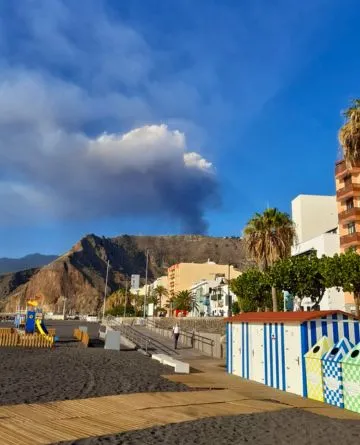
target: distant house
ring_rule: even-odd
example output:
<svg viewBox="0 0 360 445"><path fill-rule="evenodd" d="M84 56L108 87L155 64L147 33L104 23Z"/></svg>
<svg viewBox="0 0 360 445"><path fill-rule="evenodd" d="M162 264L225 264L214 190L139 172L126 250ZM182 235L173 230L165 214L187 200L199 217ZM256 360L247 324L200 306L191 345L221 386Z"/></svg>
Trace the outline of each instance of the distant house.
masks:
<svg viewBox="0 0 360 445"><path fill-rule="evenodd" d="M168 269L168 288L170 296L174 296L180 291L190 289L193 285L193 284L202 280L214 280L216 276L223 274L224 277L231 279L237 278L241 273L240 271L234 268L234 266L226 264L217 264L209 260L205 263L179 263L172 266Z"/></svg>
<svg viewBox="0 0 360 445"><path fill-rule="evenodd" d="M229 309L229 301L235 301L236 297L229 289L228 282L224 275L225 274L219 274L212 280L202 280L193 284L190 289L193 295L194 306L191 312L191 316L227 316Z"/></svg>

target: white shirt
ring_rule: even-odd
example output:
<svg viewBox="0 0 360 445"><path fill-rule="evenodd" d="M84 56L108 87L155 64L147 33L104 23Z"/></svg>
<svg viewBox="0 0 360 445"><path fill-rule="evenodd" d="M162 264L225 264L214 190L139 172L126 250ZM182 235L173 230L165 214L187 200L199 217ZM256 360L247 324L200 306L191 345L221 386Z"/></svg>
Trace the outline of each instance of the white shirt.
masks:
<svg viewBox="0 0 360 445"><path fill-rule="evenodd" d="M174 334L176 334L180 333L180 328L177 326L176 325L173 329Z"/></svg>

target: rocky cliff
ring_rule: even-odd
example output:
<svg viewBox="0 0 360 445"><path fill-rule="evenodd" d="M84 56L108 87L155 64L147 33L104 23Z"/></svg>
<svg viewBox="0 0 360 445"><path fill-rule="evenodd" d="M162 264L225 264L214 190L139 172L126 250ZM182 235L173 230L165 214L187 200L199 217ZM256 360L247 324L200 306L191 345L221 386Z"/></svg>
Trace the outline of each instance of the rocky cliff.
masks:
<svg viewBox="0 0 360 445"><path fill-rule="evenodd" d="M47 310L55 310L62 305L62 297L67 297L67 308L82 312L95 312L99 310L103 297L106 273L106 264L109 259L111 267L109 271L108 284L108 293L124 286L125 280L135 273L140 274L143 280L145 275L146 259L145 251L149 248L149 277L150 281L161 275L166 273L168 266L180 262L204 262L209 259L218 263L225 264L231 263L241 269L247 264L243 242L238 238L219 238L200 236L121 236L114 238L107 238L89 235L79 241L71 250L48 265L36 271L17 287L9 292L5 297L7 310L13 310L17 304L22 304L28 298L32 298L37 295L41 297L43 307Z"/></svg>

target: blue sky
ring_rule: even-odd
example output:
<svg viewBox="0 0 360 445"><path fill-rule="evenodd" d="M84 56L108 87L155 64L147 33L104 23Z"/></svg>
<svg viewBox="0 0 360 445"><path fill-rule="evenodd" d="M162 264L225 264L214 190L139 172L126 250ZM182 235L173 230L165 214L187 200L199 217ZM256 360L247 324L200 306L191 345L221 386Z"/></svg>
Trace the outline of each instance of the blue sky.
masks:
<svg viewBox="0 0 360 445"><path fill-rule="evenodd" d="M239 235L250 216L270 205L289 212L291 199L300 193L334 194L334 163L338 155L337 131L342 122L341 112L353 97L359 97L360 48L360 4L355 0L279 0L272 2L265 0L226 1L214 0L101 0L82 2L62 0L0 1L0 202L2 213L0 220L0 256L20 256L31 252L62 253L88 232L111 237L120 234L164 234L202 232L218 236Z"/></svg>

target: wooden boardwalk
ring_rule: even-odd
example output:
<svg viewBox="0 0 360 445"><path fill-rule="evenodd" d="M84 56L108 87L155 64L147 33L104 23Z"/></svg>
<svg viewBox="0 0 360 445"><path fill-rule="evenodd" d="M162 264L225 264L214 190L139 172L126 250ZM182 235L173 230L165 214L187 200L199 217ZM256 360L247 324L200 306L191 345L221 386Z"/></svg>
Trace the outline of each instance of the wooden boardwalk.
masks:
<svg viewBox="0 0 360 445"><path fill-rule="evenodd" d="M87 437L111 434L149 427L194 420L205 417L266 412L297 408L340 419L360 419L359 415L286 393L235 377L226 375L219 362L212 360L196 360L190 364L202 372L186 375L176 375L166 376L171 380L185 383L194 388L215 388L190 392L146 393L121 395L87 399L36 404L4 406L0 406L0 445L41 445L66 440L74 440Z"/></svg>

